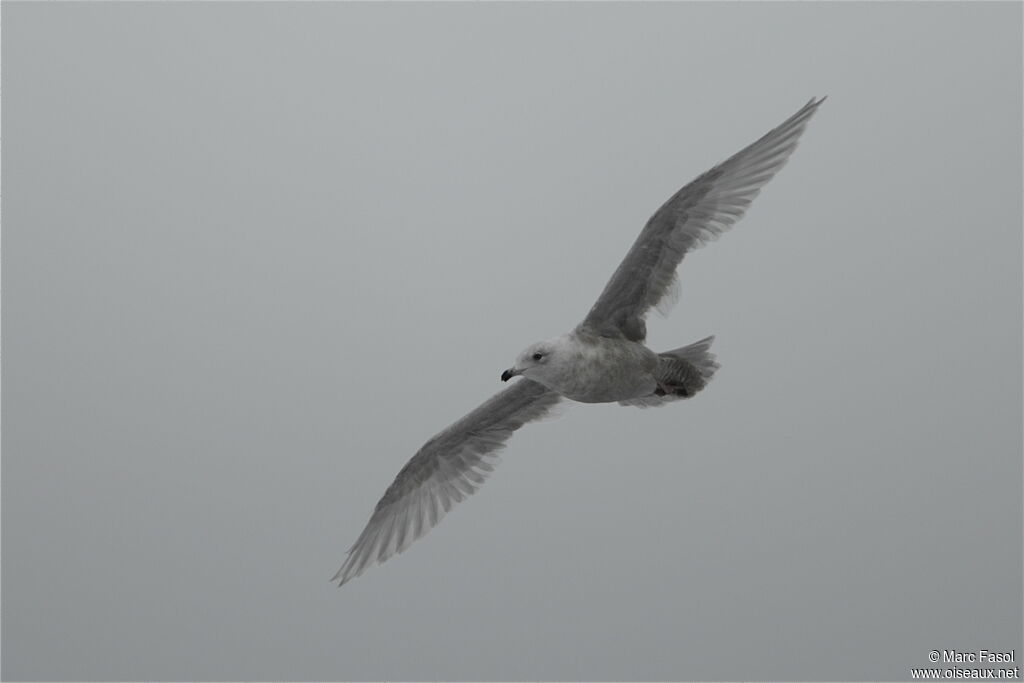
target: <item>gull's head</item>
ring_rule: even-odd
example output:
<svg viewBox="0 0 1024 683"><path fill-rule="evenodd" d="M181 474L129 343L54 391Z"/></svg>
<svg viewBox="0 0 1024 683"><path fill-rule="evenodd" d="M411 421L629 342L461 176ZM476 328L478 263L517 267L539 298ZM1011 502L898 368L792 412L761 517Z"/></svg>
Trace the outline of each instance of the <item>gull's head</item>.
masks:
<svg viewBox="0 0 1024 683"><path fill-rule="evenodd" d="M544 378L546 372L550 367L554 358L557 363L559 340L550 340L532 344L517 357L514 366L504 371L501 376L502 381L506 382L513 377L520 375L532 379L540 381Z"/></svg>

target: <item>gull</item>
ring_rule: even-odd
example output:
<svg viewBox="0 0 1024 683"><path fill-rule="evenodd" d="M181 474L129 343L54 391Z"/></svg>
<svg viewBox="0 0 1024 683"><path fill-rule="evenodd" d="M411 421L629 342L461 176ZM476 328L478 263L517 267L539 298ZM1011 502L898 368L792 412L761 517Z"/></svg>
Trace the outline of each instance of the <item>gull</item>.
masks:
<svg viewBox="0 0 1024 683"><path fill-rule="evenodd" d="M654 213L582 322L566 334L528 346L501 376L502 381L520 378L426 442L400 471L377 504L367 524L333 579L340 587L376 563L382 563L433 528L454 505L476 491L496 465L497 455L514 432L529 422L546 417L562 398L584 403L616 402L624 406L653 407L692 397L706 386L719 366L710 350L714 336L667 352L656 353L645 345L646 316L652 306L665 313L678 296L677 268L686 253L714 239L740 219L758 193L788 160L807 124L825 98L810 100L804 107L755 142L683 186Z"/></svg>

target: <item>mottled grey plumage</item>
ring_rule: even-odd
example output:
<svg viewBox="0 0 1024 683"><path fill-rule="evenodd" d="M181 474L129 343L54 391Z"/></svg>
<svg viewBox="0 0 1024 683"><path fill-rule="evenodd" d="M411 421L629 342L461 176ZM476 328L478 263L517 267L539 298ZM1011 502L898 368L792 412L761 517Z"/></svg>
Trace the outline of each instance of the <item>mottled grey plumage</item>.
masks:
<svg viewBox="0 0 1024 683"><path fill-rule="evenodd" d="M477 408L425 443L401 470L378 503L368 524L352 548L345 564L332 580L340 579L342 583L364 571L373 561L382 562L395 553L400 552L438 523L453 505L474 492L493 469L497 454L511 434L525 423L545 415L562 397L535 382L524 379L493 396Z"/></svg>
<svg viewBox="0 0 1024 683"><path fill-rule="evenodd" d="M740 219L760 190L786 162L810 118L824 99L810 101L790 118L755 142L687 184L660 207L648 221L638 238L609 281L582 324L603 335L624 337L634 341L642 341L646 336L644 317L649 308L658 305L673 288L676 269L687 252L714 239Z"/></svg>
<svg viewBox="0 0 1024 683"><path fill-rule="evenodd" d="M455 503L474 492L493 468L499 451L512 433L530 421L544 417L562 397L586 403L611 402L647 408L691 397L705 387L719 366L710 350L713 337L658 355L643 344L646 334L645 318L650 308L671 304L678 287L675 270L687 252L715 238L741 218L754 197L785 163L822 99L811 101L777 128L680 189L650 219L583 321L568 334L529 346L502 376L503 381L520 374L522 378L428 441L401 470L376 507L369 522L333 580L343 584L376 562L383 562L431 529Z"/></svg>

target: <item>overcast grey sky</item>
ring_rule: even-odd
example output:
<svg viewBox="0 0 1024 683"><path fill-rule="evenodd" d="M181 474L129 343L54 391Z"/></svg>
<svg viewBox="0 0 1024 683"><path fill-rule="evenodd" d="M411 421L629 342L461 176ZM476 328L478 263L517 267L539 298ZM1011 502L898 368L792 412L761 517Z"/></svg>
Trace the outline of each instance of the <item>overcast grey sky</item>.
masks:
<svg viewBox="0 0 1024 683"><path fill-rule="evenodd" d="M1021 123L1021 4L931 4L28 4L3 3L3 678L8 679L905 679L935 649L1017 649L1021 657ZM722 370L699 398L654 410L571 404L562 417L517 432L487 485L405 553L338 590L328 583L385 487L424 440L502 387L497 377L526 343L563 332L581 320L650 213L683 184L781 122L814 95L829 95L790 162L732 231L681 265L682 298L668 319L649 318L650 346L666 350L714 333Z"/></svg>

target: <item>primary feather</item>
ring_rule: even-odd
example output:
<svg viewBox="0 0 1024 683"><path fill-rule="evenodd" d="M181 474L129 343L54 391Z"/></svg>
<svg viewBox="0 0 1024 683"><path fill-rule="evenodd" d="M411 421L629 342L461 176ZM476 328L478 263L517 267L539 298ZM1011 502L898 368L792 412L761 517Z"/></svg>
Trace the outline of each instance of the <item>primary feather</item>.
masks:
<svg viewBox="0 0 1024 683"><path fill-rule="evenodd" d="M643 341L646 336L645 317L649 309L672 297L676 270L686 253L714 239L741 218L762 187L782 168L795 148L806 124L824 99L810 101L790 118L755 142L698 177L678 191L654 213L609 281L581 325L603 336L620 336L633 341Z"/></svg>
<svg viewBox="0 0 1024 683"><path fill-rule="evenodd" d="M498 452L515 431L528 422L546 416L562 396L532 381L522 380L495 395L476 409L430 439L404 466L377 505L366 527L350 550L345 563L333 578L343 584L363 572L374 562L383 562L406 547L436 525L454 505L473 493L497 464Z"/></svg>

